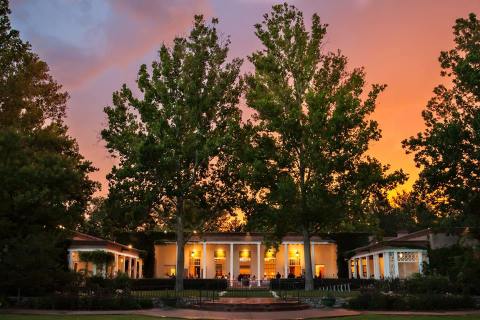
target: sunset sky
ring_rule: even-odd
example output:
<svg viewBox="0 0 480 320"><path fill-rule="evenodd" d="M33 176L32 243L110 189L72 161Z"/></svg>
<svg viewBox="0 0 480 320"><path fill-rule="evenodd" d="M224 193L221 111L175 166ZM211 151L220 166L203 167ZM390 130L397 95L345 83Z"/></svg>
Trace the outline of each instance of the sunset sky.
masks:
<svg viewBox="0 0 480 320"><path fill-rule="evenodd" d="M219 29L224 36L230 35L232 43L230 57L245 57L260 47L253 28L277 1L259 0L199 0L195 1L115 0L11 0L13 27L20 30L22 39L30 41L34 50L49 64L52 74L70 94L67 122L71 135L78 140L82 154L100 170L92 176L103 184L102 195L107 193L106 175L114 163L108 154L99 133L107 122L102 109L111 103L112 92L120 88L124 82L133 87L139 65L153 61L162 42L169 44L176 35L187 35L195 13L220 18ZM456 18L465 17L471 12L480 13L480 1L474 0L310 0L312 1L289 1L303 11L307 22L315 11L329 26L324 50L341 50L349 59L350 67L365 66L368 84L383 83L389 85L380 98L374 117L379 123L383 134L381 141L372 145L370 153L394 169L402 168L411 176L404 188L408 189L416 178L417 171L411 156L406 155L401 146L401 140L415 134L424 127L421 114L435 86L443 81L439 75L438 58L440 51L453 48L452 26ZM245 73L253 70L247 60L242 68Z"/></svg>

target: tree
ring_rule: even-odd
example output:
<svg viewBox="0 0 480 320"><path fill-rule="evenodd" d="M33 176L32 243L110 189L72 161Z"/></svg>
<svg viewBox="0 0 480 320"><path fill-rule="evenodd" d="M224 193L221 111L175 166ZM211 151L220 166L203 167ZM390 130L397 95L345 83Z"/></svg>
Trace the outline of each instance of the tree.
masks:
<svg viewBox="0 0 480 320"><path fill-rule="evenodd" d="M87 177L95 169L80 154L75 140L68 136L66 127L63 122L68 94L62 91L60 85L50 76L48 66L31 50L31 46L20 39L18 32L10 27L8 1L0 0L0 67L2 71L0 78L0 159L0 227L0 290L4 292L14 289L35 291L49 288L55 279L51 278L52 273L62 270L62 254L64 250L61 243L65 238L64 230L76 228L82 220L84 209L98 185ZM28 242L30 249L25 249Z"/></svg>
<svg viewBox="0 0 480 320"><path fill-rule="evenodd" d="M370 141L380 139L380 132L376 122L368 119L375 107L377 96L386 86L375 84L362 101L365 74L362 68L347 71L347 58L339 52L323 54L321 48L327 26L320 23L319 15L313 14L311 30L306 30L302 13L294 7L285 4L273 6L272 14L265 14L263 22L255 26L256 34L263 46L262 50L253 53L249 58L255 69L254 73L247 76L247 105L255 111L253 121L245 126L244 145L248 146L242 155L244 164L240 170L247 181L254 209L245 209L249 219L280 236L289 231L302 232L304 244L306 290L314 289L310 248L310 238L313 233L333 231L344 225L365 220L361 214L371 207L375 197L386 197L386 192L405 177L400 171L386 176L387 166L383 166L376 160L365 155Z"/></svg>
<svg viewBox="0 0 480 320"><path fill-rule="evenodd" d="M456 226L479 226L480 218L479 206L480 202L480 23L475 14L471 13L468 18L458 18L453 28L454 34L455 48L449 51L441 52L439 59L442 68L441 75L452 82L448 85L438 85L434 90L434 96L428 103L422 114L426 127L424 131L403 141L403 146L407 153L413 153L416 166L422 169L414 188L428 204L432 206L440 217L448 224Z"/></svg>
<svg viewBox="0 0 480 320"><path fill-rule="evenodd" d="M241 115L237 105L242 88L239 79L241 60L237 59L227 62L229 40L221 42L218 37L216 28L217 20L213 19L211 24L207 25L202 16L195 16L193 28L187 38L176 38L171 49L162 44L158 60L152 63L150 73L146 65L141 66L137 81L142 97L137 99L126 85L113 95L113 106L105 108L108 119L108 128L102 131L108 150L119 159L119 166L114 167L110 175L110 191L109 198L121 206L125 204L123 214L131 218L132 223L127 227L132 229L147 228L158 223L175 230L178 249L177 259L176 290L183 290L184 245L194 230L200 232L219 216L231 211L235 201L237 181L232 179L231 154L229 150L238 133Z"/></svg>

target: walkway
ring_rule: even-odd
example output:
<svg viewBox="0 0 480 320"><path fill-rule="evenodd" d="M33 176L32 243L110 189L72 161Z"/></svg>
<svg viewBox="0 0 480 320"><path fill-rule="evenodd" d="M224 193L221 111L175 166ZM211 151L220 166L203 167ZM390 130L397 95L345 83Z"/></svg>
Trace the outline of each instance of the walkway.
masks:
<svg viewBox="0 0 480 320"><path fill-rule="evenodd" d="M417 315L444 316L449 315L480 315L480 310L464 311L434 312L390 312L374 311L360 312L344 309L336 308L334 309L312 309L297 311L275 312L217 312L187 309L173 309L169 310L161 309L139 310L127 311L61 311L39 310L21 310L17 309L3 310L0 313L5 313L28 314L57 315L129 315L127 314L146 315L156 317L165 317L194 319L229 320L265 320L270 319L274 320L293 319L324 318L351 316L363 314L378 314L401 315L406 315L410 316Z"/></svg>
<svg viewBox="0 0 480 320"><path fill-rule="evenodd" d="M172 309L168 310L162 309L138 310L128 311L60 311L38 310L12 310L4 310L9 313L26 314L47 314L52 315L56 314L65 315L114 315L128 314L145 315L157 317L168 317L175 318L198 319L221 320L269 320L267 319L277 320L319 318L324 318L359 315L359 312L343 309L310 309L298 311L266 312L225 312L209 311L186 309Z"/></svg>

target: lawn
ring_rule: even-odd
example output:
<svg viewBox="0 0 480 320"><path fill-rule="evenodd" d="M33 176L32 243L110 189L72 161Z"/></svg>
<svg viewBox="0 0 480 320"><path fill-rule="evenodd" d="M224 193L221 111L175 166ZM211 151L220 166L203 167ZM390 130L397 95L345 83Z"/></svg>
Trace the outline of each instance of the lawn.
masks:
<svg viewBox="0 0 480 320"><path fill-rule="evenodd" d="M404 316L382 315L360 315L358 316L345 317L337 318L329 318L327 319L323 318L322 320L330 320L334 319L343 320L413 320L411 319L420 320L480 320L480 315L456 316ZM316 320L314 319L308 319L311 320Z"/></svg>

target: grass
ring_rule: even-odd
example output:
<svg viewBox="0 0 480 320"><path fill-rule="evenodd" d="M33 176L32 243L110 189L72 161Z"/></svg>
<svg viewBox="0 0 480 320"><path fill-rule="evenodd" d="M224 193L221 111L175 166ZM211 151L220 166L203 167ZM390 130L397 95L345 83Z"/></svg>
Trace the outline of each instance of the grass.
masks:
<svg viewBox="0 0 480 320"><path fill-rule="evenodd" d="M480 319L480 315L451 316L445 315L447 316L411 316L377 315L360 315L358 316L353 316L337 318L330 318L326 319L324 318L321 320L331 320L335 319L342 320L410 320L414 319L415 320L476 320ZM312 318L311 320L316 320Z"/></svg>

